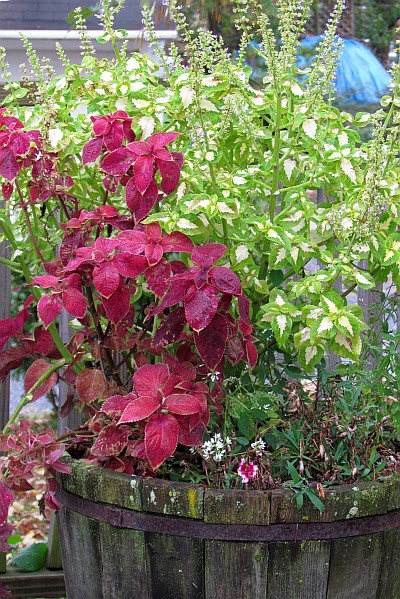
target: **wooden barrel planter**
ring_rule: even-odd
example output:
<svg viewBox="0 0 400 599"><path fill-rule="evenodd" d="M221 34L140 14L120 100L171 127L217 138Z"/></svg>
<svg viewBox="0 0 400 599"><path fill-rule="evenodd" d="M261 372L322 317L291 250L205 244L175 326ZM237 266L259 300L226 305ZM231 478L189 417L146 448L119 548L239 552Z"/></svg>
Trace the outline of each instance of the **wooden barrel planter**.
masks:
<svg viewBox="0 0 400 599"><path fill-rule="evenodd" d="M72 467L72 475L60 477L59 499L63 506L58 516L68 599L305 599L400 599L400 477L389 478L385 481L337 487L327 492L326 511L322 514L309 505L298 511L288 491L209 490L197 485L141 478L99 469L78 461L68 460Z"/></svg>

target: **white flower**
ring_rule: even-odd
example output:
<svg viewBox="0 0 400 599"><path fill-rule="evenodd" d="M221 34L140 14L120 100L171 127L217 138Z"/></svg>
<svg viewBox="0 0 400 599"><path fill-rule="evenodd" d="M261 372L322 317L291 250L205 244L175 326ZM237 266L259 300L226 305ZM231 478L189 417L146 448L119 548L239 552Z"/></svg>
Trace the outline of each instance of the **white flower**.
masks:
<svg viewBox="0 0 400 599"><path fill-rule="evenodd" d="M259 439L251 444L252 449L254 450L257 456L260 455L265 448L266 446L265 442L261 439Z"/></svg>

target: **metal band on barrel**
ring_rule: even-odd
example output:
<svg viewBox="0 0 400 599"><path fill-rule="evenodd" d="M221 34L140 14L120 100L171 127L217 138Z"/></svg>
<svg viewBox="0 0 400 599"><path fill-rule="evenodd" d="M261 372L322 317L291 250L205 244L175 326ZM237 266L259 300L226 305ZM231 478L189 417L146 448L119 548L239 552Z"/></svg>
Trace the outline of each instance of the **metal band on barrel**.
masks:
<svg viewBox="0 0 400 599"><path fill-rule="evenodd" d="M58 488L57 497L64 507L85 516L108 523L115 527L196 539L203 539L229 541L268 542L314 540L328 540L359 536L382 532L400 527L400 510L396 510L383 514L338 521L314 523L309 522L293 523L281 523L268 525L212 523L181 517L134 511L129 509L103 503L98 503Z"/></svg>

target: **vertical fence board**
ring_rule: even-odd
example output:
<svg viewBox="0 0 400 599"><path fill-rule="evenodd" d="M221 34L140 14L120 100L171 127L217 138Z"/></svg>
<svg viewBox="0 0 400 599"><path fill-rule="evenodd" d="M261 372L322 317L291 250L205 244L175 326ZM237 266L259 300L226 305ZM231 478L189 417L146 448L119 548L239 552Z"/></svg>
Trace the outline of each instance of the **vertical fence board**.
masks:
<svg viewBox="0 0 400 599"><path fill-rule="evenodd" d="M67 399L67 396L71 389L67 384L60 380L59 385L58 420L58 433L61 434L67 429L74 429L82 423L81 415L75 408L66 416L61 416L61 408ZM72 331L69 325L69 317L65 310L63 309L60 316L59 332L64 342L68 342L71 337Z"/></svg>

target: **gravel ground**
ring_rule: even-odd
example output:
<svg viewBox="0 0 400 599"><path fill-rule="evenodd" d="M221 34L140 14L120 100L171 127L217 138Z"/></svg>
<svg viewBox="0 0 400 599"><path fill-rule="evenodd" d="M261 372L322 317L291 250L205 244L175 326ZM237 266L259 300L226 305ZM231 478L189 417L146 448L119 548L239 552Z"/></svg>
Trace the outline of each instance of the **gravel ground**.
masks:
<svg viewBox="0 0 400 599"><path fill-rule="evenodd" d="M16 380L12 378L10 385L10 414L14 411L23 396L24 392L23 383L23 378ZM52 404L50 402L46 397L42 397L33 403L29 405L24 408L23 413L28 411L36 413L39 413L52 408Z"/></svg>

